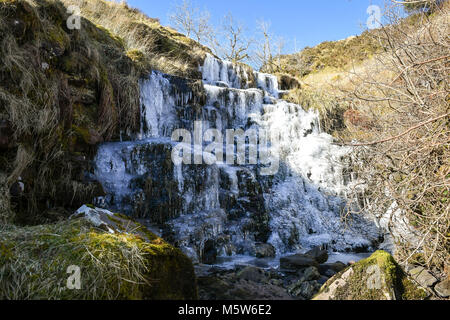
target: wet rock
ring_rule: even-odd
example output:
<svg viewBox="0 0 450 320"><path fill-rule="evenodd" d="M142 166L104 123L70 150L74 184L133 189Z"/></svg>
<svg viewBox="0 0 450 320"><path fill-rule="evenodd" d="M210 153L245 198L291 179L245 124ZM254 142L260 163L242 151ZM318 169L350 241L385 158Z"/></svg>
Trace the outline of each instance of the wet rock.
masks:
<svg viewBox="0 0 450 320"><path fill-rule="evenodd" d="M324 276L320 276L320 277L317 281L320 285L324 285L329 279L328 277Z"/></svg>
<svg viewBox="0 0 450 320"><path fill-rule="evenodd" d="M290 256L284 257L280 259L280 268L283 270L293 270L293 271L313 266L318 267L318 264L315 259L307 255L301 254L297 254Z"/></svg>
<svg viewBox="0 0 450 320"><path fill-rule="evenodd" d="M257 258L272 258L276 256L276 250L274 246L270 244L264 244L260 243L255 245L255 254Z"/></svg>
<svg viewBox="0 0 450 320"><path fill-rule="evenodd" d="M310 256L316 260L318 262L316 263L322 264L328 261L328 251L321 246L316 246L318 247L315 247L311 250L306 253L306 255Z"/></svg>
<svg viewBox="0 0 450 320"><path fill-rule="evenodd" d="M292 300L292 298L283 286L283 281L274 277L271 273L254 267L245 267L237 272L234 270L224 270L215 272L211 270L209 274L205 276L198 275L198 280L199 296L201 300Z"/></svg>
<svg viewBox="0 0 450 320"><path fill-rule="evenodd" d="M320 284L317 283L319 282L313 281L307 281L301 280L293 284L288 288L288 292L295 297L300 297L306 300L310 300L320 289Z"/></svg>
<svg viewBox="0 0 450 320"><path fill-rule="evenodd" d="M447 279L437 284L434 289L439 296L443 298L449 298L450 296L450 279Z"/></svg>
<svg viewBox="0 0 450 320"><path fill-rule="evenodd" d="M439 281L430 273L424 268L422 267L417 267L409 271L409 273L414 280L420 285L426 288L427 287L431 287Z"/></svg>
<svg viewBox="0 0 450 320"><path fill-rule="evenodd" d="M337 274L337 272L331 269L328 269L324 274L325 276L330 278Z"/></svg>
<svg viewBox="0 0 450 320"><path fill-rule="evenodd" d="M303 272L303 276L306 280L307 281L318 280L320 277L321 276L317 268L315 267L309 267Z"/></svg>
<svg viewBox="0 0 450 320"><path fill-rule="evenodd" d="M207 264L211 264L209 265L216 263L218 254L215 241L210 239L205 242L202 254L202 263Z"/></svg>
<svg viewBox="0 0 450 320"><path fill-rule="evenodd" d="M268 277L265 273L264 270L254 267L249 266L238 272L236 276L240 279L245 280L257 282L262 282L266 281Z"/></svg>
<svg viewBox="0 0 450 320"><path fill-rule="evenodd" d="M323 264L319 265L318 269L320 273L320 274L325 275L327 274L328 270L330 270L334 272L334 274L339 272L343 270L347 267L347 265L343 263L338 261L338 262L326 264Z"/></svg>

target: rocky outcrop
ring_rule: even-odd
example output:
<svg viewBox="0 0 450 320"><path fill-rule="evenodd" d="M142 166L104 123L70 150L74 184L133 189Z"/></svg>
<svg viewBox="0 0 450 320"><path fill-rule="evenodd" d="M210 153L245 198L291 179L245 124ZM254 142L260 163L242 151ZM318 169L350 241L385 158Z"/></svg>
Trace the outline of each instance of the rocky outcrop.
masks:
<svg viewBox="0 0 450 320"><path fill-rule="evenodd" d="M198 275L199 297L202 300L291 300L295 299L286 291L282 277L279 273L249 266L250 267L240 267L232 270L210 269L202 274Z"/></svg>
<svg viewBox="0 0 450 320"><path fill-rule="evenodd" d="M449 298L450 296L450 279L447 279L439 283L434 287L434 291L442 298Z"/></svg>
<svg viewBox="0 0 450 320"><path fill-rule="evenodd" d="M318 268L320 264L324 264L328 259L328 251L324 248L320 246L316 246L304 254L297 254L289 256L283 257L280 260L280 268L285 271L293 271L295 272L299 270L307 268L313 266Z"/></svg>
<svg viewBox="0 0 450 320"><path fill-rule="evenodd" d="M389 253L382 251L378 251L369 258L356 263L345 269L326 282L314 300L421 300L427 297L426 291L418 286L414 281L410 279L398 265Z"/></svg>
<svg viewBox="0 0 450 320"><path fill-rule="evenodd" d="M315 259L307 255L303 254L297 254L290 256L284 257L280 259L280 267L282 270L289 271L293 271L305 268L312 266L318 267L318 265L319 265Z"/></svg>
<svg viewBox="0 0 450 320"><path fill-rule="evenodd" d="M90 206L83 206L69 220L55 224L24 228L11 227L0 234L0 299L108 299L197 299L196 280L192 263L186 256L138 223L124 216ZM70 275L73 270L79 270L79 287L76 291L69 285L76 285L76 274ZM75 281L69 283L67 279Z"/></svg>
<svg viewBox="0 0 450 320"><path fill-rule="evenodd" d="M315 247L311 250L307 252L306 251L306 255L311 257L320 264L327 262L328 258L328 251L324 248L320 246L316 246L318 247Z"/></svg>
<svg viewBox="0 0 450 320"><path fill-rule="evenodd" d="M273 245L269 244L260 243L255 245L255 256L258 258L274 258L276 255L276 250Z"/></svg>
<svg viewBox="0 0 450 320"><path fill-rule="evenodd" d="M419 284L424 288L431 287L439 281L428 271L425 268L421 267L416 267L409 271L409 275Z"/></svg>

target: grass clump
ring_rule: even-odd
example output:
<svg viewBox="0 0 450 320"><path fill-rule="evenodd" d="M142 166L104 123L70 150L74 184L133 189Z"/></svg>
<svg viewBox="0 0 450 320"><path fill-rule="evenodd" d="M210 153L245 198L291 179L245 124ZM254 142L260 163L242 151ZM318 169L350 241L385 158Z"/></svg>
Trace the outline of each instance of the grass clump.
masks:
<svg viewBox="0 0 450 320"><path fill-rule="evenodd" d="M21 228L5 226L0 234L0 299L53 299L57 300L78 299L196 299L195 278L191 262L179 251L152 234L150 240L136 233L110 233L93 227L85 219L76 219L55 224ZM81 270L81 290L68 290L67 281L70 275L66 272L70 266L79 266Z"/></svg>

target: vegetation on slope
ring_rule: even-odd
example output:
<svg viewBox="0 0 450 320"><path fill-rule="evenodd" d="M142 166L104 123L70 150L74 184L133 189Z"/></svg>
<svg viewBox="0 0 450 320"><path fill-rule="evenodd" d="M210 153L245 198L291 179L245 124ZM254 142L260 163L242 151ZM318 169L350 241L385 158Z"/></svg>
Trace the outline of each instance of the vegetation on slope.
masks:
<svg viewBox="0 0 450 320"><path fill-rule="evenodd" d="M292 90L287 98L308 107L320 109L324 129L346 144L357 141L353 160L354 170L362 184L354 191L354 202L360 207L379 216L387 213L394 213L407 221L414 232L420 235L416 242L405 241L399 233L393 232L398 245L397 256L403 264L419 256L423 265L443 270L448 263L450 219L448 196L450 190L449 143L449 100L448 63L450 58L448 34L450 6L448 2L434 2L432 9L419 11L405 19L399 15L399 7L394 6L387 11L386 18L390 23L380 29L365 33L361 36L370 39L365 41L352 39L305 50L305 61L300 67L307 65L306 72L292 71L294 75L301 76L302 89ZM361 43L376 43L370 55L347 55L343 58L332 59L332 54L344 54L345 43L353 43L359 52ZM388 226L390 230L397 229L391 220ZM314 58L307 58L312 51Z"/></svg>
<svg viewBox="0 0 450 320"><path fill-rule="evenodd" d="M157 21L123 4L98 0L85 1L31 0L0 0L0 114L0 171L7 176L4 193L13 190L11 200L8 194L0 198L5 201L1 206L7 208L2 214L2 220L24 224L54 221L69 214L71 210L104 194L101 186L84 174L93 170L90 161L98 143L118 139L120 135L129 135L139 130L139 78L153 68L185 77L199 79L198 66L207 49L175 31L161 27ZM80 29L68 29L67 22L69 15L67 7L72 4L80 6L82 16Z"/></svg>

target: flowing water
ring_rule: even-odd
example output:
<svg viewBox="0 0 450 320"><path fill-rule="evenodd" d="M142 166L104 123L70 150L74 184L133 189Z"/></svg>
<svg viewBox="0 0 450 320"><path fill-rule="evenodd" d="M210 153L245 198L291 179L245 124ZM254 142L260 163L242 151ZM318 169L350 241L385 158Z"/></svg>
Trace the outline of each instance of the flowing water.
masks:
<svg viewBox="0 0 450 320"><path fill-rule="evenodd" d="M251 71L245 67L222 61L208 55L201 69L203 75L202 98L191 82L154 71L141 82L141 131L133 141L102 144L99 148L96 158L96 177L102 184L107 195L102 201L107 208L122 212L158 225L164 237L177 245L195 261L202 261L207 251L213 247L225 261L245 259L255 255L256 247L261 243L271 243L279 255L325 244L333 251L342 251L371 246L378 237L378 231L371 222L358 218L348 224L341 222L341 212L345 205L345 195L349 181L345 175L342 160L349 151L333 144L333 137L321 131L318 112L304 110L301 106L281 100L276 76ZM209 164L174 164L170 155L179 142L171 141L172 132L180 127L194 133L196 128L202 134L213 128L225 135L227 129L264 130L277 139L268 144L273 165L275 160L279 161L279 167L273 175L263 175L261 169L271 164L261 162L241 165L221 163ZM200 149L200 156L208 157L207 153ZM249 149L256 142L248 140ZM259 151L261 156L263 149L260 145ZM231 151L224 148L225 155Z"/></svg>

